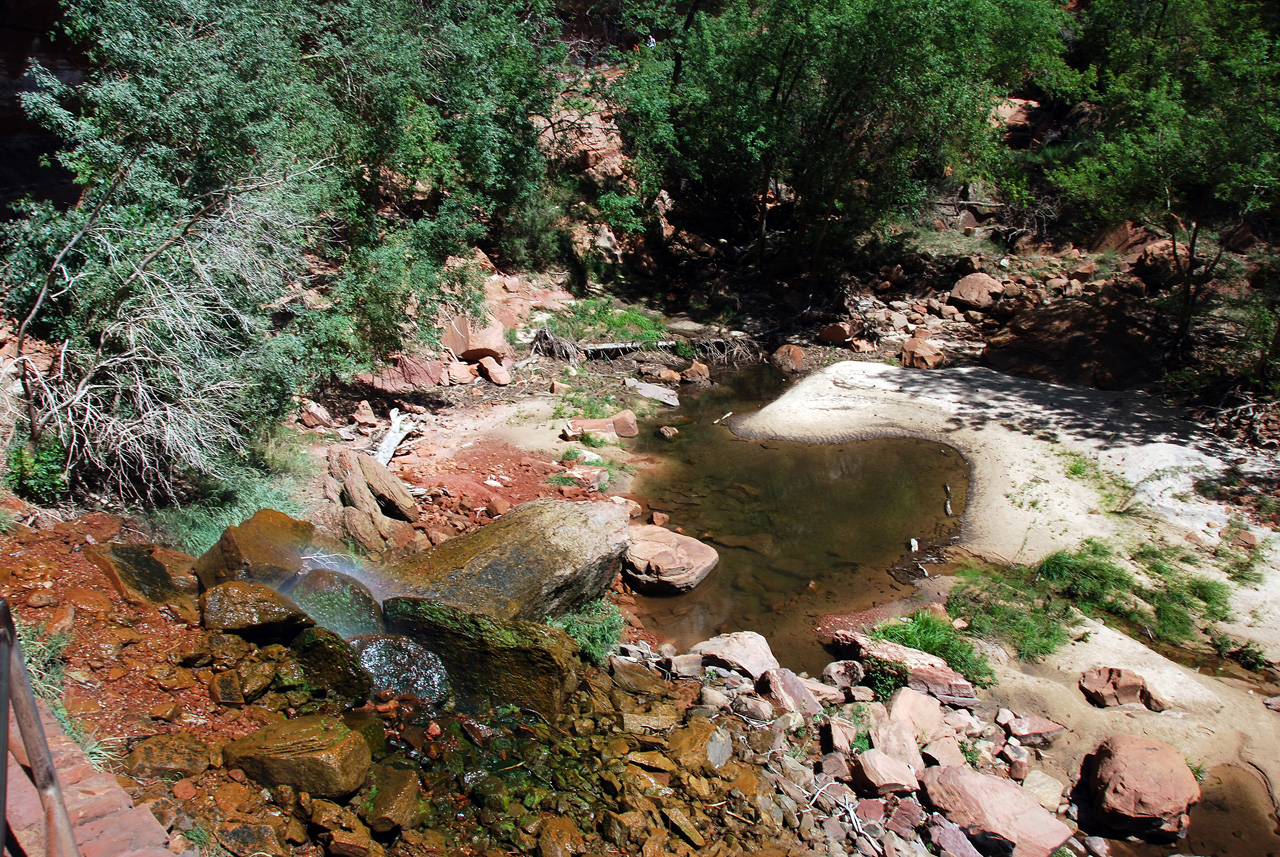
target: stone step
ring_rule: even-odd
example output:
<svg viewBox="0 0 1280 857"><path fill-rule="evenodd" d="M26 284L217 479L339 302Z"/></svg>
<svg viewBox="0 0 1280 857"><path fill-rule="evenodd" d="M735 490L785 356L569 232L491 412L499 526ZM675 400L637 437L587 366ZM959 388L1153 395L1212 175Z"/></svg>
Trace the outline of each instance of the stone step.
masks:
<svg viewBox="0 0 1280 857"><path fill-rule="evenodd" d="M58 779L81 857L175 857L168 849L169 835L146 807L137 807L112 775L94 769L81 749L67 738L52 715L41 704L41 715ZM6 813L10 827L28 857L45 857L43 808L37 791L31 779L25 752L15 722L10 718L10 753L8 757L8 797Z"/></svg>

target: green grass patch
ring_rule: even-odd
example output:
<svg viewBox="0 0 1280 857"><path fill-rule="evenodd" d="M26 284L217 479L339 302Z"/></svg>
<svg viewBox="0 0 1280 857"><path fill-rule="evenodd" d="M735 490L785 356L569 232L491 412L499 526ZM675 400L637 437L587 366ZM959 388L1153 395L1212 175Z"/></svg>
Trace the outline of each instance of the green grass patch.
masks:
<svg viewBox="0 0 1280 857"><path fill-rule="evenodd" d="M1130 590L1135 582L1133 576L1111 560L1112 552L1103 542L1090 538L1076 552L1058 551L1045 558L1036 568L1035 579L1045 582L1055 589L1059 596L1071 599L1082 612L1091 613L1106 608L1118 594Z"/></svg>
<svg viewBox="0 0 1280 857"><path fill-rule="evenodd" d="M618 650L624 619L617 605L604 599L588 603L580 612L550 619L547 624L565 632L578 643L581 654L584 658L598 665L604 663L610 655Z"/></svg>
<svg viewBox="0 0 1280 857"><path fill-rule="evenodd" d="M296 477L247 469L237 478L227 481L212 497L191 505L161 509L154 514L154 519L166 539L193 555L200 555L216 542L227 527L239 524L261 509L270 508L298 518L305 512L296 497L298 482Z"/></svg>
<svg viewBox="0 0 1280 857"><path fill-rule="evenodd" d="M548 477L547 483L554 486L569 487L577 484L573 478L561 473L557 473Z"/></svg>
<svg viewBox="0 0 1280 857"><path fill-rule="evenodd" d="M950 666L978 687L990 687L996 678L989 662L975 650L972 644L961 635L951 623L934 614L920 610L905 621L891 621L878 624L869 632L872 637L897 643L943 658Z"/></svg>
<svg viewBox="0 0 1280 857"><path fill-rule="evenodd" d="M604 342L636 342L652 344L667 338L667 330L660 315L635 307L616 307L611 297L581 299L548 320L548 326L553 333L579 343Z"/></svg>
<svg viewBox="0 0 1280 857"><path fill-rule="evenodd" d="M1048 586L1034 587L1032 570L1017 565L1004 569L992 566L975 566L958 571L960 582L952 591L948 601L948 610L952 615L965 617L969 624L968 632L977 637L1001 641L1011 646L1019 657L1025 660L1038 661L1058 650L1070 640L1070 632L1079 622L1078 615L1067 601L1061 598Z"/></svg>
<svg viewBox="0 0 1280 857"><path fill-rule="evenodd" d="M610 445L608 439L602 435L590 432L583 432L580 442L585 446L592 449L597 449Z"/></svg>
<svg viewBox="0 0 1280 857"><path fill-rule="evenodd" d="M1102 469L1096 461L1083 453L1072 450L1061 450L1057 453L1063 460L1064 469L1067 476L1092 487L1098 494L1102 511L1120 514L1128 511L1134 495L1134 488L1126 480Z"/></svg>

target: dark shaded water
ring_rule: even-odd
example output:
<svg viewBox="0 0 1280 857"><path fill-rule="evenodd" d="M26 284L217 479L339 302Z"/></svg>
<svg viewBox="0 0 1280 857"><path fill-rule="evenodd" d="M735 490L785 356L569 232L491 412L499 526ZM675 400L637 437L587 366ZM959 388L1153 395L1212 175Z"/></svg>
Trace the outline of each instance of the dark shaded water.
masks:
<svg viewBox="0 0 1280 857"><path fill-rule="evenodd" d="M737 416L759 408L782 393L786 378L768 366L717 377L719 385L697 394L683 390L679 419L668 410L642 429L637 451L659 458L664 464L640 477L632 488L653 509L670 514L670 526L713 543L721 555L718 567L692 592L672 598L639 598L638 611L649 628L683 649L720 632L754 629L767 637L778 659L787 667L816 674L831 659L816 639L813 623L821 615L861 610L910 594L913 587L896 582L887 569L907 553L912 537L922 549L949 541L965 508L969 466L955 450L934 443L901 439L822 445L739 439L718 419L731 410ZM666 424L676 425L681 433L670 443L655 436L656 427ZM952 518L945 515L947 485L951 490Z"/></svg>

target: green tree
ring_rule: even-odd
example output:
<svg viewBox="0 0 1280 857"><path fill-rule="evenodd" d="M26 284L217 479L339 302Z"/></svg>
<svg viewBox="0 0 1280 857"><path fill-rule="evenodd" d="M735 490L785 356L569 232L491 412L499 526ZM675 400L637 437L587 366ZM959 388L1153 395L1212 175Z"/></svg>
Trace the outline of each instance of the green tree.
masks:
<svg viewBox="0 0 1280 857"><path fill-rule="evenodd" d="M767 230L765 200L771 187L786 185L796 194L794 248L802 258L820 257L833 227L858 233L888 216L920 209L930 186L940 183L950 170L956 180L992 173L1000 154L990 117L993 106L1010 88L1038 75L1047 81L1060 73L1058 28L1063 20L1060 6L1048 0L823 0L815 3L792 0L736 0L717 15L691 11L690 28L641 62L627 104L650 130L634 134L640 154L668 158L667 166L701 183L705 196L731 211L754 211L761 259Z"/></svg>
<svg viewBox="0 0 1280 857"><path fill-rule="evenodd" d="M1075 214L1096 225L1139 218L1171 238L1179 342L1187 340L1196 311L1216 271L1222 248L1205 250L1205 236L1267 210L1274 203L1280 175L1280 45L1262 17L1266 3L1219 0L1097 0L1086 13L1075 59L1091 83L1083 112L1088 118L1051 177L1076 206Z"/></svg>

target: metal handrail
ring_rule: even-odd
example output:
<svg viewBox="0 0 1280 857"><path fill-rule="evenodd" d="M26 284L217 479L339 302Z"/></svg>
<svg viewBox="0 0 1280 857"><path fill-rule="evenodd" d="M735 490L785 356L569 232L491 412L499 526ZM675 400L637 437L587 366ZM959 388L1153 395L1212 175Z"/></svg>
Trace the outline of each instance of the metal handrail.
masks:
<svg viewBox="0 0 1280 857"><path fill-rule="evenodd" d="M0 808L7 820L9 734L7 714L11 703L30 769L44 812L45 850L47 857L80 857L75 840L25 662L21 646L7 601L0 597L0 709L6 721L0 731Z"/></svg>

